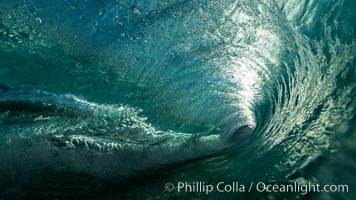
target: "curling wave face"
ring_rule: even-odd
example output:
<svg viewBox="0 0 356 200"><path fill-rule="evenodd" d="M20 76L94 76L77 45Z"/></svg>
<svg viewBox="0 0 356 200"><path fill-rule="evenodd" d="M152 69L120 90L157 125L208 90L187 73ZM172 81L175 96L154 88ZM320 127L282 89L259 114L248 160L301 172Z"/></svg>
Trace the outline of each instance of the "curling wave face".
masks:
<svg viewBox="0 0 356 200"><path fill-rule="evenodd" d="M1 6L0 41L0 110L0 174L11 170L28 178L20 180L9 174L2 180L17 180L15 184L24 183L49 169L56 174L69 173L77 177L81 174L118 181L171 164L198 158L206 158L167 170L164 177L148 186L143 186L147 196L155 196L153 192L168 180L194 180L197 176L207 180L222 179L226 181L238 179L242 182L261 181L287 181L292 179L305 180L296 174L323 153L334 149L331 139L337 127L348 122L355 114L355 83L349 80L355 80L355 34L352 19L356 17L352 10L354 6L351 0L338 2L326 1L236 1L230 0L218 1L134 1L106 2L46 1L35 0L22 2L5 1ZM18 167L18 163L26 163L27 167Z"/></svg>

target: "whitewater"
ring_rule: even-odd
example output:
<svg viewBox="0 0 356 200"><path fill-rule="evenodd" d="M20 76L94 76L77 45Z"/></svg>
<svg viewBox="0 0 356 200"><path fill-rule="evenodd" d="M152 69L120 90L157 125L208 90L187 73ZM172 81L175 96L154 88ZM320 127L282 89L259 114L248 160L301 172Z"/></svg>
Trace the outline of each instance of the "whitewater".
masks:
<svg viewBox="0 0 356 200"><path fill-rule="evenodd" d="M301 199L301 194L276 194L256 193L250 194L212 193L207 196L195 193L178 193L165 191L165 183L185 181L213 183L238 181L241 185L259 181L270 183L343 183L355 186L354 159L356 77L355 60L355 3L351 0L334 1L258 0L226 0L220 1L182 0L149 1L139 0L105 1L43 0L14 1L0 0L0 175L0 196L6 199L21 198L128 198L135 199L176 198L239 198L266 197ZM313 194L312 198L351 198L355 191L347 193ZM346 171L343 176L335 179L337 170Z"/></svg>

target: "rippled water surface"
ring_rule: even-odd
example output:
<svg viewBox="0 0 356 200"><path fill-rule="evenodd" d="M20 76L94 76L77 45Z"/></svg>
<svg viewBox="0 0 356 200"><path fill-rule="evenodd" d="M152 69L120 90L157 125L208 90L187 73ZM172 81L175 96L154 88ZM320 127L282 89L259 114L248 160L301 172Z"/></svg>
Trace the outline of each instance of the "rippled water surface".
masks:
<svg viewBox="0 0 356 200"><path fill-rule="evenodd" d="M356 3L352 0L303 0L224 0L220 1L186 0L109 0L105 1L47 0L0 0L0 176L0 197L7 199L50 198L69 199L78 198L111 199L224 198L255 199L349 199L355 195L355 136L356 84L355 53ZM349 193L316 193L305 195L297 193L215 193L210 194L167 192L164 187L165 183L179 181L212 183L237 181L242 184L261 181L268 183L292 183L349 184Z"/></svg>

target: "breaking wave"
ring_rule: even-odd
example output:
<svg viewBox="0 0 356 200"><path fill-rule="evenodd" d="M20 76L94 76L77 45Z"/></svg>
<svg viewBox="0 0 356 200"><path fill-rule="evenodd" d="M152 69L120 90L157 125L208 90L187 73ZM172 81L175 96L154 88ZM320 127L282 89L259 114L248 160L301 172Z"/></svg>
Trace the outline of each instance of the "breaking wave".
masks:
<svg viewBox="0 0 356 200"><path fill-rule="evenodd" d="M302 171L340 147L332 141L350 129L355 111L355 23L355 6L352 1L247 1L128 1L49 1L33 0L20 2L4 1L0 7L0 147L0 184L6 197L16 196L16 190L32 197L47 191L46 195L65 197L105 191L120 197L151 198L162 196L156 192L168 181L213 181L217 180L246 182L257 181L273 182L296 181L301 182L311 179ZM145 194L132 194L138 183ZM133 182L139 177L147 179L150 184ZM125 188L117 192L111 191L118 186ZM173 198L169 192L162 195Z"/></svg>

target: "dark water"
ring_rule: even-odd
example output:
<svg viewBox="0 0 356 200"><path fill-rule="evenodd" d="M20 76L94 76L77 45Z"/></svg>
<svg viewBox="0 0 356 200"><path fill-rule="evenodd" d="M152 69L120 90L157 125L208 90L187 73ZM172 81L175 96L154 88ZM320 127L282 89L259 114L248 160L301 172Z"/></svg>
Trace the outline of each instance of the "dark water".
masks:
<svg viewBox="0 0 356 200"><path fill-rule="evenodd" d="M13 199L184 199L351 199L355 194L355 136L356 84L355 53L356 3L352 0L303 0L258 0L189 1L183 0L130 0L108 1L0 0L0 198ZM348 193L311 193L304 195L297 193L211 193L167 192L164 187L167 182L177 183L181 181L212 183L237 181L247 185L258 182L286 184L291 183L348 184Z"/></svg>

